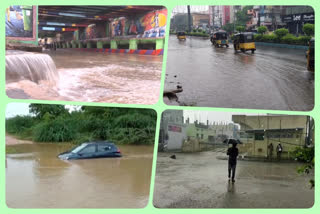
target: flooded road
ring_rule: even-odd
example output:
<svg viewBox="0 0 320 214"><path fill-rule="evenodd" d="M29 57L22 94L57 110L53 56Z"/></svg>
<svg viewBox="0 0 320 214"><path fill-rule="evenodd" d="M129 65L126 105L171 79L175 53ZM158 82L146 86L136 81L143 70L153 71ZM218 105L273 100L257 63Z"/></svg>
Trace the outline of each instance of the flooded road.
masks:
<svg viewBox="0 0 320 214"><path fill-rule="evenodd" d="M297 173L297 167L302 165L295 163L259 162L249 161L238 161L236 172L236 182L233 184L228 182L227 173L227 162L225 152L213 151L208 152L194 153L176 153L176 159L170 159L171 153L158 153L153 204L155 207L166 208L309 208L313 206L314 200L314 188L312 191L309 186L309 180L315 175L301 175Z"/></svg>
<svg viewBox="0 0 320 214"><path fill-rule="evenodd" d="M11 145L19 153L15 154L8 154L6 160L6 202L9 208L141 208L147 205L149 196L153 151L153 146L118 146L124 156L121 158L110 158L64 161L57 158L58 154L71 148L73 145L67 144L34 143L34 144Z"/></svg>
<svg viewBox="0 0 320 214"><path fill-rule="evenodd" d="M183 92L177 94L179 103L165 99L165 102L170 105L190 105L212 107L241 108L267 109L284 110L312 110L314 103L314 77L306 68L305 50L279 48L275 48L263 46L257 46L257 50L254 54L248 53L235 53L232 45L228 48L214 48L208 39L188 37L186 41L178 41L175 36L170 36L168 48L165 89L174 89L178 85L182 86Z"/></svg>
<svg viewBox="0 0 320 214"><path fill-rule="evenodd" d="M12 98L52 100L82 101L89 102L129 103L132 104L153 104L158 101L160 90L160 83L162 67L162 56L147 56L132 54L114 54L106 53L84 52L73 50L59 49L56 51L45 51L42 55L49 54L53 60L57 70L57 78L52 80L47 78L35 81L30 78L22 78L18 80L14 79L14 81L6 78L6 91L8 96ZM30 73L29 68L22 71L22 73ZM12 55L11 51L6 51L6 56ZM6 67L6 76L9 76L7 65ZM47 72L43 68L41 72ZM8 60L9 61L6 57L6 65ZM40 57L40 53L36 56Z"/></svg>

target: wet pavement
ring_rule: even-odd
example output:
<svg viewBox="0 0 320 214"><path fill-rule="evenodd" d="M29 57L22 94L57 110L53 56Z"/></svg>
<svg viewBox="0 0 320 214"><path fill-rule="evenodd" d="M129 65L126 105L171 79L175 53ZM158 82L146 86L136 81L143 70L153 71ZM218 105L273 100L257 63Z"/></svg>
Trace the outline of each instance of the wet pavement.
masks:
<svg viewBox="0 0 320 214"><path fill-rule="evenodd" d="M122 103L129 104L154 104L158 101L160 92L160 83L162 67L162 56L148 56L132 54L114 54L106 53L84 52L73 50L59 49L56 51L44 51L44 54L49 54L53 60L57 70L57 77L52 80L46 79L39 80L35 82L29 79L22 78L18 81L16 79L12 80L7 79L6 90L8 96L12 98L24 98L46 100L60 100L73 101L96 102ZM27 73L31 72L27 69L24 71L19 71L21 77L23 72ZM10 55L10 51L6 51L6 55Z"/></svg>
<svg viewBox="0 0 320 214"><path fill-rule="evenodd" d="M269 109L280 110L300 110L304 111L313 109L314 103L314 75L307 70L305 52L305 50L278 48L259 46L254 54L250 52L244 53L235 53L232 45L227 48L215 48L208 39L192 37L188 37L186 41L178 41L175 36L169 36L168 53L166 73L165 90L176 89L176 85L181 85L184 91L177 94L178 102L174 99L170 100L165 97L165 102L170 105L184 105L214 107L237 108Z"/></svg>
<svg viewBox="0 0 320 214"><path fill-rule="evenodd" d="M34 143L30 144L11 145L18 154L6 154L6 204L11 208L142 208L147 205L149 197L153 151L153 146L118 146L124 156L121 158L107 158L65 161L60 160L56 155L69 149L74 146L68 144Z"/></svg>
<svg viewBox="0 0 320 214"><path fill-rule="evenodd" d="M308 208L313 206L314 200L314 191L309 188L309 181L314 175L299 175L296 170L300 164L296 163L261 162L247 161L238 161L236 172L236 182L233 184L228 182L227 173L227 163L225 151L218 150L198 153L176 153L176 160L169 158L172 153L158 153L153 203L155 207L164 208Z"/></svg>

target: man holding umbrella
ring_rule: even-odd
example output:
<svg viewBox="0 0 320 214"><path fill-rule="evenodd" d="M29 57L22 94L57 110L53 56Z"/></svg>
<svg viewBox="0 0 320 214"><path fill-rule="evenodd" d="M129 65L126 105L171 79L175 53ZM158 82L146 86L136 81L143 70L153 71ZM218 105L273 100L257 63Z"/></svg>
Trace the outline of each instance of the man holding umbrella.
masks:
<svg viewBox="0 0 320 214"><path fill-rule="evenodd" d="M240 143L240 141L235 139L226 139L228 140L228 144L232 144L232 147L228 148L227 153L228 157L229 155L228 166L228 177L230 182L231 172L232 174L232 183L236 182L235 181L235 174L237 162L237 157L239 153L237 146L238 143Z"/></svg>

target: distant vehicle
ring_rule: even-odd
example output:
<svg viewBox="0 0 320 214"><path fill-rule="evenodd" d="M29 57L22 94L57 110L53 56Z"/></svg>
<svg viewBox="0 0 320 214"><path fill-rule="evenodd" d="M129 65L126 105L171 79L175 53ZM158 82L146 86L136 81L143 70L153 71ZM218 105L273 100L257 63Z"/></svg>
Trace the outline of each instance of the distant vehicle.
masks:
<svg viewBox="0 0 320 214"><path fill-rule="evenodd" d="M229 47L229 41L228 43L227 33L223 31L218 31L220 32L213 33L210 38L211 43L217 47L222 47L224 46Z"/></svg>
<svg viewBox="0 0 320 214"><path fill-rule="evenodd" d="M182 32L177 32L177 38L180 40L186 40L186 36L185 32L181 31Z"/></svg>
<svg viewBox="0 0 320 214"><path fill-rule="evenodd" d="M252 32L244 32L242 33L236 34L234 37L234 43L233 41L234 46L234 50L237 52L239 50L244 53L244 52L249 51L251 50L252 54L254 53L256 49L254 40L254 36Z"/></svg>
<svg viewBox="0 0 320 214"><path fill-rule="evenodd" d="M307 52L306 51L307 63L307 67L308 71L314 72L314 56L315 40L313 37L309 42L309 48Z"/></svg>
<svg viewBox="0 0 320 214"><path fill-rule="evenodd" d="M102 142L96 141L94 142L89 142L83 143L80 145L74 148L69 151L59 154L58 157L63 160L85 159L96 158L118 157L122 156L120 151L113 143L104 141Z"/></svg>

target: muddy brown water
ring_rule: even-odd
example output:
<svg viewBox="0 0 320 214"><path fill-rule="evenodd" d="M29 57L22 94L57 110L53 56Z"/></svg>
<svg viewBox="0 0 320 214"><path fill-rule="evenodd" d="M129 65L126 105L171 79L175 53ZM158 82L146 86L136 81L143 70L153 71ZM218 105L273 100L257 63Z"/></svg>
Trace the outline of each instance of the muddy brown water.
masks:
<svg viewBox="0 0 320 214"><path fill-rule="evenodd" d="M125 54L86 52L82 52L75 50L58 49L57 51L45 51L41 54L33 54L20 51L6 51L6 92L9 97L23 99L60 100L74 101L95 102L126 103L135 104L155 104L158 100L160 92L160 83L163 57L132 54ZM48 61L51 62L49 67Z"/></svg>
<svg viewBox="0 0 320 214"><path fill-rule="evenodd" d="M6 155L6 202L9 208L141 208L146 206L148 202L151 176L153 152L153 146L130 146L124 145L118 146L124 156L121 158L106 158L81 160L63 161L57 158L58 154L70 149L74 145L66 144L43 144L36 143L32 144L10 145L19 153Z"/></svg>

